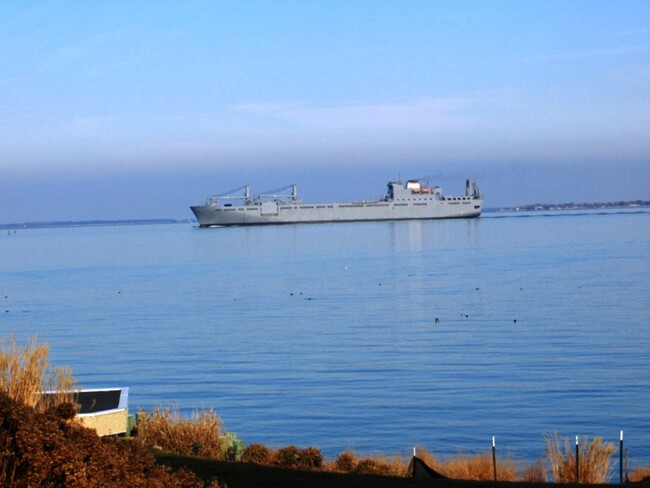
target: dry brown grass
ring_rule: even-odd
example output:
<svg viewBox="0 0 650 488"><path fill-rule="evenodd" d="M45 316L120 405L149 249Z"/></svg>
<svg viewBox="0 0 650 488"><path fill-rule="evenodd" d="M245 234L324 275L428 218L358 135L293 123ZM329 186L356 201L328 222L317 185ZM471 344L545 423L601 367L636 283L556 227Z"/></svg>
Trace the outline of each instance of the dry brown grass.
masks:
<svg viewBox="0 0 650 488"><path fill-rule="evenodd" d="M174 453L184 455L199 455L204 458L223 459L225 454L224 444L225 438L221 431L222 422L213 409L194 411L191 418L182 418L177 408L167 407L155 407L152 413L140 412L137 419L137 431L138 439L146 445L155 446Z"/></svg>
<svg viewBox="0 0 650 488"><path fill-rule="evenodd" d="M12 399L27 406L34 407L38 402L47 365L48 350L47 346L37 344L35 339L31 339L22 349L17 344L14 334L8 342L3 338L0 354L0 389Z"/></svg>
<svg viewBox="0 0 650 488"><path fill-rule="evenodd" d="M469 456L461 454L453 458L441 461L425 449L417 449L417 456L430 467L447 477L460 480L494 480L494 471L491 453ZM358 473L367 473L397 476L406 476L410 460L397 456L391 458L379 456L359 458L353 451L347 451L340 454L334 462L327 464L327 468L334 471ZM515 481L518 479L516 465L509 459L497 459L497 480L502 481ZM536 474L535 481L540 476Z"/></svg>
<svg viewBox="0 0 650 488"><path fill-rule="evenodd" d="M401 456L396 456L388 457L384 456L369 458L378 461L379 467L380 465L387 475L394 476L405 476L408 469L409 461L404 460Z"/></svg>
<svg viewBox="0 0 650 488"><path fill-rule="evenodd" d="M425 451L418 451L418 457L423 460L431 467L445 476L453 479L464 480L476 480L487 481L494 480L494 466L491 452L472 456L460 453L456 457L440 461ZM497 459L497 481L513 481L517 480L517 470L513 462L508 459Z"/></svg>
<svg viewBox="0 0 650 488"><path fill-rule="evenodd" d="M417 448L417 456L431 468L449 478L461 480L473 480L490 481L494 480L494 466L491 452L471 456L460 453L455 457L442 461L425 449ZM525 466L520 476L515 463L510 459L497 458L497 481L546 481L545 467L541 461L533 465Z"/></svg>
<svg viewBox="0 0 650 488"><path fill-rule="evenodd" d="M346 451L339 454L334 462L325 464L325 469L329 471L352 473L373 474L391 476L405 476L407 472L409 463L399 456L388 457L380 456L365 457L361 458L353 451Z"/></svg>
<svg viewBox="0 0 650 488"><path fill-rule="evenodd" d="M646 479L650 479L650 467L635 467L629 477L629 481L634 482L638 482L642 481Z"/></svg>
<svg viewBox="0 0 650 488"><path fill-rule="evenodd" d="M524 466L521 472L520 479L522 481L532 483L542 483L547 482L547 472L545 464L542 460L538 460L537 462Z"/></svg>
<svg viewBox="0 0 650 488"><path fill-rule="evenodd" d="M611 459L616 450L615 446L611 443L603 442L600 437L595 437L590 443L586 436L579 444L579 483L590 484L607 483L612 473ZM545 435L547 459L550 469L552 481L559 483L576 483L576 459L573 447L567 437L561 440L558 434ZM564 444L564 452L561 445Z"/></svg>
<svg viewBox="0 0 650 488"><path fill-rule="evenodd" d="M0 358L0 390L6 394L15 401L30 407L36 407L40 412L64 403L72 403L75 391L75 382L68 368L56 368L48 373L48 347L44 344L38 344L35 338L29 339L24 347L18 347L14 333L9 340L3 339L1 343ZM55 392L58 394L49 396L47 401L43 401L43 395L45 391Z"/></svg>

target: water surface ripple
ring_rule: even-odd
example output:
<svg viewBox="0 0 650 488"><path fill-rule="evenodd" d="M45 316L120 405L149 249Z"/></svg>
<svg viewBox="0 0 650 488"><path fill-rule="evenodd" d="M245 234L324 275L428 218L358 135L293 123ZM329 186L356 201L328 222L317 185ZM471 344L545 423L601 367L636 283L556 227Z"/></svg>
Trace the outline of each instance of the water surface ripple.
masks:
<svg viewBox="0 0 650 488"><path fill-rule="evenodd" d="M518 459L535 460L544 456L543 433L600 436L617 444L619 429L625 429L631 464L650 464L650 265L650 212L578 212L574 214L487 214L476 220L197 229L189 224L28 230L0 237L2 310L0 335L35 336L50 344L52 364L70 366L83 387L129 386L131 410L175 403L184 412L213 406L231 431L248 442L321 447L328 457L350 448L365 453L407 454L414 445L426 447L440 456L489 451L492 434L497 436L499 448Z"/></svg>

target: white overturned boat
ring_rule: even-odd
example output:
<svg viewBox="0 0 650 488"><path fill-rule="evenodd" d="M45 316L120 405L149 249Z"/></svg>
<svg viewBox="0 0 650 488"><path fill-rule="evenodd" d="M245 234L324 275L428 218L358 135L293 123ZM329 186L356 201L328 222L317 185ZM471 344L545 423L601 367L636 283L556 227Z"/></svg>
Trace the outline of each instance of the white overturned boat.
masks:
<svg viewBox="0 0 650 488"><path fill-rule="evenodd" d="M343 203L334 203L310 204L298 200L296 184L274 192L251 196L249 184L228 193L209 197L204 205L190 207L201 227L243 225L286 224L340 222L461 218L480 217L483 200L477 185L471 180L467 180L465 194L460 196L444 196L440 187L429 187L416 180L408 180L405 185L399 181L388 182L388 193L381 200ZM283 195L277 193L291 189L291 193Z"/></svg>

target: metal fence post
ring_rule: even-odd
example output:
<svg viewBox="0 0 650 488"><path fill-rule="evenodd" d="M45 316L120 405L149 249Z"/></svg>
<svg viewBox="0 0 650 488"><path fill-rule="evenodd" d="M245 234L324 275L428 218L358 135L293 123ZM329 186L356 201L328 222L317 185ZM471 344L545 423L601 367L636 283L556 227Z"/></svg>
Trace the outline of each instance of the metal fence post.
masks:
<svg viewBox="0 0 650 488"><path fill-rule="evenodd" d="M495 436L492 436L492 449L493 465L494 477L494 481L497 481L497 476L496 455L496 447Z"/></svg>
<svg viewBox="0 0 650 488"><path fill-rule="evenodd" d="M576 436L576 448L575 446L576 452L575 458L576 462L576 483L579 484L579 438L577 434Z"/></svg>
<svg viewBox="0 0 650 488"><path fill-rule="evenodd" d="M619 474L620 484L623 484L623 444L624 434L622 429L620 432L620 436L619 457Z"/></svg>

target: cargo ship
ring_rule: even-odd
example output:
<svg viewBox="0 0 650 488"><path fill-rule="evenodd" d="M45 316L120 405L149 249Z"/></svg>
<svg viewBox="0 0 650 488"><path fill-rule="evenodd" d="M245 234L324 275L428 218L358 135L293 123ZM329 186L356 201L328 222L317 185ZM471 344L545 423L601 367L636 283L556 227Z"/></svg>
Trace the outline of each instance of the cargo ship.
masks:
<svg viewBox="0 0 650 488"><path fill-rule="evenodd" d="M400 181L389 181L387 193L378 200L341 203L306 203L298 199L297 186L291 185L282 189L252 196L249 184L225 194L210 196L204 205L190 207L196 218L200 227L284 224L383 221L440 219L480 217L483 200L478 187L472 180L467 180L465 194L458 196L444 196L440 187L430 187L417 180L408 180L405 184Z"/></svg>

